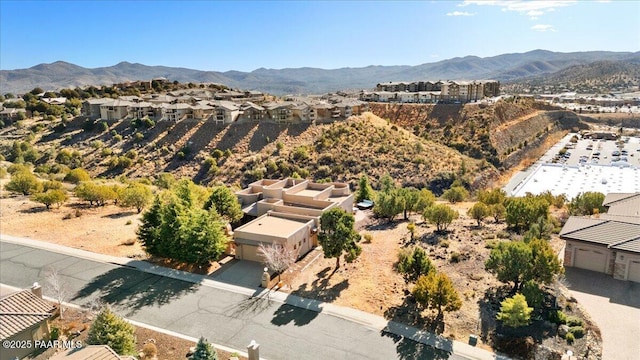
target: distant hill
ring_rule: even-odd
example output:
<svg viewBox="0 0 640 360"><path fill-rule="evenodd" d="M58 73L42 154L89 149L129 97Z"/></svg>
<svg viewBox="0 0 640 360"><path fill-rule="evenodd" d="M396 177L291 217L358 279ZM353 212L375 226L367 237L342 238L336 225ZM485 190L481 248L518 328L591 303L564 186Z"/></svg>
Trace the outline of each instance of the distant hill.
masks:
<svg viewBox="0 0 640 360"><path fill-rule="evenodd" d="M276 94L295 93L321 93L347 89L371 89L379 82L392 81L432 80L495 79L505 81L552 73L572 66L585 65L598 61L621 61L640 57L640 52L607 52L601 51L564 53L541 50L535 50L524 53L506 54L482 58L474 56L459 57L432 63L427 63L415 66L370 66L358 68L343 68L330 70L314 68L257 69L251 72L229 71L225 72L205 71L183 68L159 66L150 66L134 63L122 62L113 66L89 69L61 61L49 64L42 64L26 69L0 70L0 84L3 92L23 93L37 87L49 90L78 86L111 84L131 80L148 80L161 77L182 82L211 82L224 84L233 88L252 89Z"/></svg>
<svg viewBox="0 0 640 360"><path fill-rule="evenodd" d="M503 84L504 88L511 92L536 91L544 88L551 92L561 92L568 88L581 93L605 93L621 91L631 88L640 86L640 55L636 54L634 56L630 56L623 60L613 61L608 60L592 62L588 64L574 65L552 73L513 80Z"/></svg>

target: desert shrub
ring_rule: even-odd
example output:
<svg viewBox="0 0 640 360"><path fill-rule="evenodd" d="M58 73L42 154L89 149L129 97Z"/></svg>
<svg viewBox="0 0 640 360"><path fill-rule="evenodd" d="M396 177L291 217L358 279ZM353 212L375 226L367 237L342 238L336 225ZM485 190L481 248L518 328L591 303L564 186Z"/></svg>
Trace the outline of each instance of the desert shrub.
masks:
<svg viewBox="0 0 640 360"><path fill-rule="evenodd" d="M583 337L585 333L585 329L581 326L571 326L568 333L573 335L575 339L579 339Z"/></svg>
<svg viewBox="0 0 640 360"><path fill-rule="evenodd" d="M523 284L521 291L521 293L525 296L527 303L535 309L539 309L544 301L544 293L536 282L531 279Z"/></svg>
<svg viewBox="0 0 640 360"><path fill-rule="evenodd" d="M20 193L24 195L29 195L37 193L42 190L42 184L35 175L28 171L21 171L13 174L10 181L5 185L5 189L11 192L16 193Z"/></svg>
<svg viewBox="0 0 640 360"><path fill-rule="evenodd" d="M582 319L579 318L574 316L570 316L566 318L566 324L571 327L582 326L583 326L583 322Z"/></svg>
<svg viewBox="0 0 640 360"><path fill-rule="evenodd" d="M89 181L90 177L89 173L85 170L81 168L78 168L71 170L65 175L64 180L64 181L69 182L75 184L77 184L83 181Z"/></svg>
<svg viewBox="0 0 640 360"><path fill-rule="evenodd" d="M123 140L123 139L122 135L118 134L117 134L113 136L114 141L119 142Z"/></svg>
<svg viewBox="0 0 640 360"><path fill-rule="evenodd" d="M140 141L144 139L144 135L142 133L138 132L137 132L134 134L134 138L136 141Z"/></svg>
<svg viewBox="0 0 640 360"><path fill-rule="evenodd" d="M555 310L557 311L551 311L549 314L549 321L559 325L568 323L567 322L567 317L565 313L560 310Z"/></svg>
<svg viewBox="0 0 640 360"><path fill-rule="evenodd" d="M309 159L309 154L307 148L304 146L300 146L295 148L292 154L292 159L295 161L303 161Z"/></svg>
<svg viewBox="0 0 640 360"><path fill-rule="evenodd" d="M372 243L373 239L373 235L370 233L365 233L363 237L364 237L365 243Z"/></svg>
<svg viewBox="0 0 640 360"><path fill-rule="evenodd" d="M510 233L504 230L500 230L496 235L497 238L502 239L509 239L510 237Z"/></svg>
<svg viewBox="0 0 640 360"><path fill-rule="evenodd" d="M218 149L214 149L211 154L212 157L216 159L219 159L223 157L224 156L224 152L222 150Z"/></svg>
<svg viewBox="0 0 640 360"><path fill-rule="evenodd" d="M175 177L170 173L159 173L157 177L154 182L154 184L160 188L164 189L168 189L171 188L176 181Z"/></svg>
<svg viewBox="0 0 640 360"><path fill-rule="evenodd" d="M4 179L6 177L8 173L6 169L7 168L1 167L0 168L0 179Z"/></svg>
<svg viewBox="0 0 640 360"><path fill-rule="evenodd" d="M102 157L106 157L112 155L113 151L112 149L108 147L103 147L101 151L101 155Z"/></svg>
<svg viewBox="0 0 640 360"><path fill-rule="evenodd" d="M439 242L439 246L443 248L449 248L450 244L449 241L445 240L443 240Z"/></svg>
<svg viewBox="0 0 640 360"><path fill-rule="evenodd" d="M574 340L575 342L575 337L573 333L569 332L565 335L565 338L568 344L573 344Z"/></svg>
<svg viewBox="0 0 640 360"><path fill-rule="evenodd" d="M452 252L450 256L450 262L453 263L457 263L461 261L461 254L457 252Z"/></svg>
<svg viewBox="0 0 640 360"><path fill-rule="evenodd" d="M158 351L156 345L150 342L143 345L142 352L143 354L145 359L150 358L148 359L154 358L157 354Z"/></svg>
<svg viewBox="0 0 640 360"><path fill-rule="evenodd" d="M54 327L51 328L50 335L50 340L54 340L54 341L59 339L60 335L60 330L59 328L54 326Z"/></svg>
<svg viewBox="0 0 640 360"><path fill-rule="evenodd" d="M95 149L99 149L104 147L104 142L103 142L99 140L95 140L91 142L90 146Z"/></svg>

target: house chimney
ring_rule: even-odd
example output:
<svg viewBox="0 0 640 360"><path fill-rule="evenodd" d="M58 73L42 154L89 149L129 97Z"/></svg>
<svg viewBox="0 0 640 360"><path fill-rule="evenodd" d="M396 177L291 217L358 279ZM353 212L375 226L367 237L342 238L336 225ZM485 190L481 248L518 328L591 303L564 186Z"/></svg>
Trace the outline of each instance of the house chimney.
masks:
<svg viewBox="0 0 640 360"><path fill-rule="evenodd" d="M31 292L38 297L42 299L43 297L42 288L38 282L34 282L34 283L31 288Z"/></svg>
<svg viewBox="0 0 640 360"><path fill-rule="evenodd" d="M259 360L259 344L256 343L255 340L251 340L250 344L247 346L248 360Z"/></svg>

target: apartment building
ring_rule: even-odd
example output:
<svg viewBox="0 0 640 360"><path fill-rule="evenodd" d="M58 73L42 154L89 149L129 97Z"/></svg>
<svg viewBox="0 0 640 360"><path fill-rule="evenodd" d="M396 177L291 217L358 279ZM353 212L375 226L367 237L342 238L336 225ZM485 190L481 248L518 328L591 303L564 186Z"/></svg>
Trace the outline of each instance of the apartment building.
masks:
<svg viewBox="0 0 640 360"><path fill-rule="evenodd" d="M492 80L456 81L447 80L434 82L428 81L404 82L388 82L376 84L376 92L364 92L360 94L360 100L367 101L390 102L417 103L434 103L439 101L450 102L464 102L477 101L487 97L494 97L499 95L499 82Z"/></svg>

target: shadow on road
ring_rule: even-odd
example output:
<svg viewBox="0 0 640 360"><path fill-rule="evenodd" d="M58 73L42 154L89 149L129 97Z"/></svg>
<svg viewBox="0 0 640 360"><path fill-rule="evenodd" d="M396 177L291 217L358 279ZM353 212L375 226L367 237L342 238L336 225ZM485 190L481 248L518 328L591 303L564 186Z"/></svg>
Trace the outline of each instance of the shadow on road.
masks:
<svg viewBox="0 0 640 360"><path fill-rule="evenodd" d="M120 267L97 276L93 280L80 290L72 300L84 300L91 304L98 302L109 304L115 308L124 312L126 316L130 316L145 307L153 306L158 307L176 300L185 295L196 291L200 284L177 280L172 278L154 275L122 267Z"/></svg>
<svg viewBox="0 0 640 360"><path fill-rule="evenodd" d="M448 359L451 355L451 351L439 350L428 345L423 344L402 336L391 333L385 330L381 330L381 337L388 337L392 339L396 345L396 351L399 359L408 360L414 360L431 359L429 360Z"/></svg>
<svg viewBox="0 0 640 360"><path fill-rule="evenodd" d="M625 281L614 279L610 275L571 267L565 268L565 277L568 283L568 288L572 290L608 298L609 302L637 308L640 308L640 283L636 283L631 281Z"/></svg>
<svg viewBox="0 0 640 360"><path fill-rule="evenodd" d="M288 324L292 322L296 326L303 326L308 325L311 321L317 317L319 313L319 308L317 311L298 308L298 307L286 304L283 304L275 311L274 316L271 321L272 324L278 326L283 326Z"/></svg>

